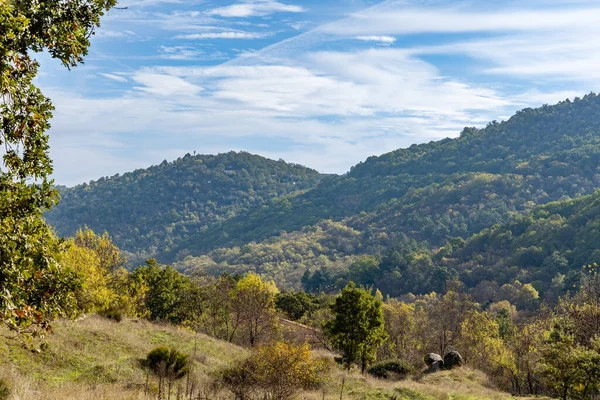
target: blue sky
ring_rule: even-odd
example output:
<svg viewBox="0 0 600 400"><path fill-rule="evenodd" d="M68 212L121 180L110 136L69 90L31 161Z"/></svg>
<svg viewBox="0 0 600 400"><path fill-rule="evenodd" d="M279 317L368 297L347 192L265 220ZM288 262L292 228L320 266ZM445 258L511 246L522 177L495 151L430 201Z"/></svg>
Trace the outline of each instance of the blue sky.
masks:
<svg viewBox="0 0 600 400"><path fill-rule="evenodd" d="M600 2L587 0L456 1L440 0L234 0L122 0L119 5L128 9L111 11L94 37L86 63L69 72L45 55L40 55L42 67L38 83L57 106L51 130L51 152L55 162L55 179L58 184L72 185L174 159L188 153L213 153L242 150L306 165L321 171L342 173L365 158L417 143L458 135L464 126L484 126L488 121L505 119L521 108L556 102L598 90L600 75Z"/></svg>

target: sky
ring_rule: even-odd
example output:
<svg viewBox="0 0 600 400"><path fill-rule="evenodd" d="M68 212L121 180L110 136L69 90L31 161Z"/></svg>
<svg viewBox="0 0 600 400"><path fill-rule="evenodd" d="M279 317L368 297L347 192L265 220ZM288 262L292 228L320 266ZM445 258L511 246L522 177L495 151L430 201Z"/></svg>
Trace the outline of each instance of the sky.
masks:
<svg viewBox="0 0 600 400"><path fill-rule="evenodd" d="M429 141L458 136L465 126L484 127L488 121L507 119L519 109L554 103L598 90L600 79L600 2L593 0L465 0L120 0L119 8L110 11L93 37L86 63L69 71L45 54L38 54L42 66L37 83L56 106L50 131L55 183L69 186L173 160L188 153L209 154L241 150L304 165L325 173L341 173L370 156Z"/></svg>

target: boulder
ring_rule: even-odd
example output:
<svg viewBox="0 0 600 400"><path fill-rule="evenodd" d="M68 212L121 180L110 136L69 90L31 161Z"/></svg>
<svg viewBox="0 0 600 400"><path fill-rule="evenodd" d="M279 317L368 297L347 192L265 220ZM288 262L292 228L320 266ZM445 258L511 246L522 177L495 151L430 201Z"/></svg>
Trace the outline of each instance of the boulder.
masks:
<svg viewBox="0 0 600 400"><path fill-rule="evenodd" d="M439 361L434 361L428 368L425 372L428 373L433 373L438 372L444 368L444 364L442 360L437 360Z"/></svg>
<svg viewBox="0 0 600 400"><path fill-rule="evenodd" d="M425 354L424 361L427 365L429 367L435 363L436 362L441 362L443 365L443 360L441 356L438 354L434 353L430 353L426 355Z"/></svg>
<svg viewBox="0 0 600 400"><path fill-rule="evenodd" d="M463 364L463 360L461 355L456 351L451 351L447 353L446 353L443 360L443 365L445 369L451 369L455 367L459 367Z"/></svg>

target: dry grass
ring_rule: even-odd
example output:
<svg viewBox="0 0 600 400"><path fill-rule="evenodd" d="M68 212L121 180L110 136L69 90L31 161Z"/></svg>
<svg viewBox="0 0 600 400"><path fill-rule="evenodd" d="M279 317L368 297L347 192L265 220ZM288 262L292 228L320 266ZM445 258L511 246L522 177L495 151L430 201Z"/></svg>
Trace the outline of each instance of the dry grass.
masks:
<svg viewBox="0 0 600 400"><path fill-rule="evenodd" d="M154 347L161 345L172 346L192 356L196 347L194 379L198 382L208 382L213 372L235 359L246 355L247 351L237 346L171 326L154 324L144 321L125 320L119 323L95 316L74 322L60 321L55 324L55 333L48 338L50 348L42 353L33 353L25 349L17 342L0 338L0 378L8 382L12 389L10 400L70 400L144 400L156 398L152 393L145 390L148 377L138 362ZM424 376L420 379L391 382L364 376L356 372L348 373L336 369L330 383L324 392L302 394L299 398L305 400L340 399L341 382L344 381L344 399L367 400L464 400L481 399L500 400L512 398L509 394L499 392L493 389L484 374L466 368ZM217 400L226 396L211 393L206 395L205 399ZM331 356L319 351L318 356ZM150 390L157 385L151 383Z"/></svg>
<svg viewBox="0 0 600 400"><path fill-rule="evenodd" d="M199 381L210 380L210 374L235 358L245 355L246 349L183 329L167 325L157 325L146 321L124 320L120 324L95 315L75 322L59 321L54 325L54 333L48 337L49 349L41 353L34 353L22 347L17 341L0 338L0 377L8 381L13 389L12 399L136 399L153 398L143 394L148 376L140 366L140 361L154 348L160 345L170 346L191 355L195 354L194 380Z"/></svg>

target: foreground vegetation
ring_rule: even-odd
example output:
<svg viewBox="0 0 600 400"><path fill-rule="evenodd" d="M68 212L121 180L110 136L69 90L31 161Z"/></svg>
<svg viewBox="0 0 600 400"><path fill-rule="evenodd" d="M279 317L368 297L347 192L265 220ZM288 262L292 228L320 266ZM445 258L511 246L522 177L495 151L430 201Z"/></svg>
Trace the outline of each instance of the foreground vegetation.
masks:
<svg viewBox="0 0 600 400"><path fill-rule="evenodd" d="M214 378L214 372L234 361L247 355L248 351L240 347L180 328L138 320L125 319L119 323L99 316L90 316L74 322L68 321L58 321L54 327L54 333L48 337L48 349L42 353L33 353L23 348L16 341L0 341L0 379L9 385L12 393L8 399L70 400L156 399L157 379L151 378L150 393L145 393L148 374L140 365L140 361L156 346L163 345L175 348L194 356L194 379L204 384ZM394 396L398 399L422 400L471 399L510 399L510 395L497 391L485 375L467 368L462 368L420 378L390 382L363 375L357 372L333 371L330 382L325 389L325 396L327 400L340 398L341 384L344 380L344 399L379 399L388 400ZM301 394L302 399L322 399L323 391L313 392L308 391ZM208 392L212 399L218 399L218 394ZM317 355L328 357L324 352ZM223 399L228 394L222 393Z"/></svg>
<svg viewBox="0 0 600 400"><path fill-rule="evenodd" d="M101 315L72 323L64 321L58 325L63 333L46 336L33 336L24 331L7 330L4 334L7 355L17 372L35 379L51 376L54 383L87 381L96 378L119 384L129 383L139 392L162 399L191 391L187 382L193 382L195 390L212 391L210 396L234 397L251 400L266 396L275 400L290 399L305 391L323 394L336 385L349 396L391 398L399 387L409 390L410 386L395 384L425 372L424 355L432 352L444 355L457 350L462 356L460 362L485 378L491 388L515 395L548 395L566 399L589 398L600 391L600 332L597 322L600 318L600 276L596 265L588 265L579 274L579 289L559 298L554 307L539 304L533 287L525 285L503 288L508 299L482 305L466 294L459 280L446 280L443 292L397 299L350 283L339 293L314 295L303 292L280 292L275 284L253 273L235 276L184 275L172 268L150 260L130 273L123 269L124 261L118 249L106 234L98 236L88 229L79 232L56 257L75 278L74 305L61 311L65 315ZM343 373L363 372L354 384L346 385ZM197 367L197 357L219 359ZM177 373L172 371L170 353L179 364ZM81 343L84 338L96 338L100 343ZM45 367L32 362L31 355L46 363ZM368 375L382 379L386 383L374 384ZM150 366L152 348L159 358ZM163 323L162 328L152 327L148 321ZM110 350L101 350L100 345L112 346ZM137 353L135 358L122 353ZM421 378L427 381L434 373Z"/></svg>

